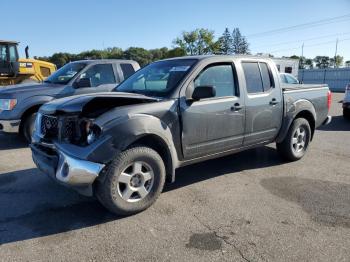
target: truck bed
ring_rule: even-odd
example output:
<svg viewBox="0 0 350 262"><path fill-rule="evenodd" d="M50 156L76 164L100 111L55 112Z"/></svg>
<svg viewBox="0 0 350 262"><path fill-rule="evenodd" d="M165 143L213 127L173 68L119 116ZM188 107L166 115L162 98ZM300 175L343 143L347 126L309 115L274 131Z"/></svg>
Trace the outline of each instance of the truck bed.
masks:
<svg viewBox="0 0 350 262"><path fill-rule="evenodd" d="M325 84L282 84L281 87L282 87L282 91L285 92L292 91L296 91L300 90L301 91L305 91L315 89L321 89L325 88L328 89L328 86Z"/></svg>

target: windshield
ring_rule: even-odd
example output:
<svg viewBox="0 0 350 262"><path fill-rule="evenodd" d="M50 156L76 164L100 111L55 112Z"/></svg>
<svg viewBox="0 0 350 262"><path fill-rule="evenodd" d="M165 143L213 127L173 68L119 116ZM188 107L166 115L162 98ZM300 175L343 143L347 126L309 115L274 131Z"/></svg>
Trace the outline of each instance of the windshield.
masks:
<svg viewBox="0 0 350 262"><path fill-rule="evenodd" d="M57 71L47 78L44 82L48 83L59 84L66 84L78 73L87 65L84 63L68 63Z"/></svg>
<svg viewBox="0 0 350 262"><path fill-rule="evenodd" d="M161 61L153 63L138 71L118 86L115 91L137 93L154 96L164 97L176 87L179 83L188 73L197 60L193 59L179 59L177 60L171 60Z"/></svg>

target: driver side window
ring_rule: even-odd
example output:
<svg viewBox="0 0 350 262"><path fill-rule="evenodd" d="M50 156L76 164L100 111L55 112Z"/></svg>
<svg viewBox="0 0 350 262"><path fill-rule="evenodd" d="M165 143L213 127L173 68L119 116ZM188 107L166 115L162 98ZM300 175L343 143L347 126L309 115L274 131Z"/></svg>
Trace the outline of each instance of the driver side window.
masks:
<svg viewBox="0 0 350 262"><path fill-rule="evenodd" d="M115 84L116 82L112 65L110 64L98 64L91 67L86 71L80 75L79 79L85 78L89 78L91 81L91 87L97 87L101 85L108 84Z"/></svg>
<svg viewBox="0 0 350 262"><path fill-rule="evenodd" d="M216 90L216 97L235 96L235 84L232 65L230 64L221 64L217 65L213 65L206 68L198 75L194 82L194 87L203 86L214 86Z"/></svg>

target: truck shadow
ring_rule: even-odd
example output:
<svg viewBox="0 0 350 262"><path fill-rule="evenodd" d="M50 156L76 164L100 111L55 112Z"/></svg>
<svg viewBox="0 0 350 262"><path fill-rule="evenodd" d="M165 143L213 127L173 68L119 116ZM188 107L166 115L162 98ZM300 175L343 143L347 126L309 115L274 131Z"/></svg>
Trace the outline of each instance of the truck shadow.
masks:
<svg viewBox="0 0 350 262"><path fill-rule="evenodd" d="M18 134L6 134L0 133L0 150L16 149L21 148L27 147L28 145L25 141L18 136Z"/></svg>
<svg viewBox="0 0 350 262"><path fill-rule="evenodd" d="M320 126L318 129L318 130L327 131L350 131L350 121L343 118L345 117L341 116L337 115L339 116L333 116L330 124L324 126Z"/></svg>
<svg viewBox="0 0 350 262"><path fill-rule="evenodd" d="M33 168L14 172L0 174L0 245L8 243L41 237L93 226L108 222L113 220L124 219L110 213L93 198L89 198L81 196L76 193L57 184L41 173L37 169ZM208 161L198 164L185 167L178 170L176 182L165 187L164 193L186 186L223 175L241 171L242 170L253 169L278 165L282 163L279 159L277 153L274 148L268 147L262 147L222 158Z"/></svg>

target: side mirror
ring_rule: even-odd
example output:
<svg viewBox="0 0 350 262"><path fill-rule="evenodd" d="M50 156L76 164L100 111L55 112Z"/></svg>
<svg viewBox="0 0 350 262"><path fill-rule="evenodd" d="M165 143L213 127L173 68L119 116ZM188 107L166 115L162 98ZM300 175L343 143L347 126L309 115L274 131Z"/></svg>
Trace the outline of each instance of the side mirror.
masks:
<svg viewBox="0 0 350 262"><path fill-rule="evenodd" d="M79 80L75 82L74 87L77 88L91 87L92 86L91 81L91 79L89 78L83 78L79 79Z"/></svg>
<svg viewBox="0 0 350 262"><path fill-rule="evenodd" d="M214 97L216 96L216 90L214 86L199 86L195 88L193 92L192 97L193 100L197 100Z"/></svg>

